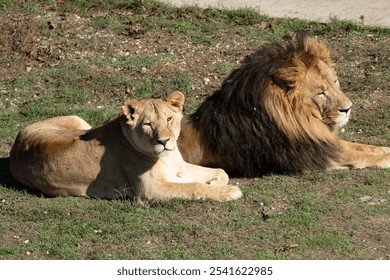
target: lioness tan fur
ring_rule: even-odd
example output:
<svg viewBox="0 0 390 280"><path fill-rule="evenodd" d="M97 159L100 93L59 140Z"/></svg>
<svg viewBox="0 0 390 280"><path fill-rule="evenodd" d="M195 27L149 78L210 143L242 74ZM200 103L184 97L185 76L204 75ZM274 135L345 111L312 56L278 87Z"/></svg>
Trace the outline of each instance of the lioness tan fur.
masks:
<svg viewBox="0 0 390 280"><path fill-rule="evenodd" d="M181 92L175 92L168 97L166 102L159 99L151 99L140 101L131 98L123 107L123 114L95 128L91 128L88 123L76 116L56 117L32 124L23 129L18 135L11 151L10 168L12 174L17 181L50 196L86 196L112 199L117 198L133 198L143 201L159 201L173 198L194 199L209 199L222 201L241 198L241 191L236 186L228 186L228 175L221 169L213 169L186 163L177 148L177 139L179 135L184 96Z"/></svg>
<svg viewBox="0 0 390 280"><path fill-rule="evenodd" d="M294 36L284 40L266 45L244 59L239 68L235 69L224 81L221 87L206 99L193 114L183 119L179 144L184 159L188 162L205 166L221 167L230 174L241 176L257 176L269 173L303 173L313 171L323 171L336 169L373 167L386 168L390 167L390 148L348 142L340 139L338 133L339 129L347 123L351 113L352 103L340 88L334 65L327 47L316 39L302 36Z"/></svg>

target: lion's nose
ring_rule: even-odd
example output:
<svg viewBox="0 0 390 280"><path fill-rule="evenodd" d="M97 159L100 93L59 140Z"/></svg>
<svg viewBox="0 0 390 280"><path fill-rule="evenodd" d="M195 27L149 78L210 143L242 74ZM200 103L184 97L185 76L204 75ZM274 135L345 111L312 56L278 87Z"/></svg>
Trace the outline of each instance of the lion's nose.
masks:
<svg viewBox="0 0 390 280"><path fill-rule="evenodd" d="M157 143L163 145L165 148L166 143L171 139L169 138L165 139L162 139L156 140Z"/></svg>
<svg viewBox="0 0 390 280"><path fill-rule="evenodd" d="M348 114L348 113L351 109L351 107L347 107L349 108L341 108L340 107L339 112L343 113Z"/></svg>

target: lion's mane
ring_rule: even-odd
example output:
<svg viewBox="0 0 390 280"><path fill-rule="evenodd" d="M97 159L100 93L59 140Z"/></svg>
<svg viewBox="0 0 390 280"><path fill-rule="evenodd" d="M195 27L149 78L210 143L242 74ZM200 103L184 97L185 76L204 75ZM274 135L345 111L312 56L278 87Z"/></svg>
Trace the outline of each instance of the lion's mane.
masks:
<svg viewBox="0 0 390 280"><path fill-rule="evenodd" d="M200 131L200 142L207 143L206 148L218 161L211 164L222 167L232 174L243 176L263 175L267 173L298 173L326 169L331 160L337 161L339 156L339 148L336 135L328 125L324 124L319 126L317 122L312 122L313 117L303 103L299 91L300 81L308 69L317 65L319 61L324 62L334 70L328 49L316 40L307 38L303 36L293 36L281 42L275 42L265 46L245 58L238 69L234 70L224 81L221 87L205 100L196 111L189 117L193 127Z"/></svg>

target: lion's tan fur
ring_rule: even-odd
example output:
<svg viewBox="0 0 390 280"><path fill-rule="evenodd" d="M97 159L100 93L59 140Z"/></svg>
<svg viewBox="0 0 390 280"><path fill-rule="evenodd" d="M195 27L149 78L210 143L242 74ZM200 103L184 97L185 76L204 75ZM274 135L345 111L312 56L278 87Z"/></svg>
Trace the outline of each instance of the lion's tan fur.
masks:
<svg viewBox="0 0 390 280"><path fill-rule="evenodd" d="M81 118L74 116L56 117L29 125L19 133L11 151L10 170L15 179L27 186L40 191L50 196L86 196L105 198L131 198L143 201L166 200L172 198L197 199L211 199L221 201L240 198L241 194L239 188L227 185L229 178L222 169L212 169L185 163L177 149L176 141L180 131L180 125L184 95L178 91L170 95L166 102L156 99L139 101L132 99L123 105L123 114L93 129Z"/></svg>
<svg viewBox="0 0 390 280"><path fill-rule="evenodd" d="M264 47L244 59L240 67L232 72L219 89L206 99L199 107L196 112L183 120L179 147L185 160L192 163L223 168L236 175L247 176L255 176L270 172L285 173L300 173L310 171L328 170L341 168L390 167L390 148L351 143L339 139L338 130L347 123L351 110L351 102L340 89L334 65L327 47L316 39L297 36Z"/></svg>

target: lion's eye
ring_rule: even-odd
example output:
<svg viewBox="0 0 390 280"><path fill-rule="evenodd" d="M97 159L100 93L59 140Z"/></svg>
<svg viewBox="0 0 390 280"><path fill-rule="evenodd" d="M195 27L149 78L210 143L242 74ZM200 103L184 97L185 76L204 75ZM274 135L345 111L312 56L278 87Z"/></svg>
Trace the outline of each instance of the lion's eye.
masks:
<svg viewBox="0 0 390 280"><path fill-rule="evenodd" d="M171 122L173 118L174 117L168 117L167 120L167 122Z"/></svg>
<svg viewBox="0 0 390 280"><path fill-rule="evenodd" d="M151 123L150 122L146 122L142 124L144 125L143 126L147 127L151 127Z"/></svg>
<svg viewBox="0 0 390 280"><path fill-rule="evenodd" d="M318 96L326 96L326 95L325 91L321 91L323 92L318 93Z"/></svg>

